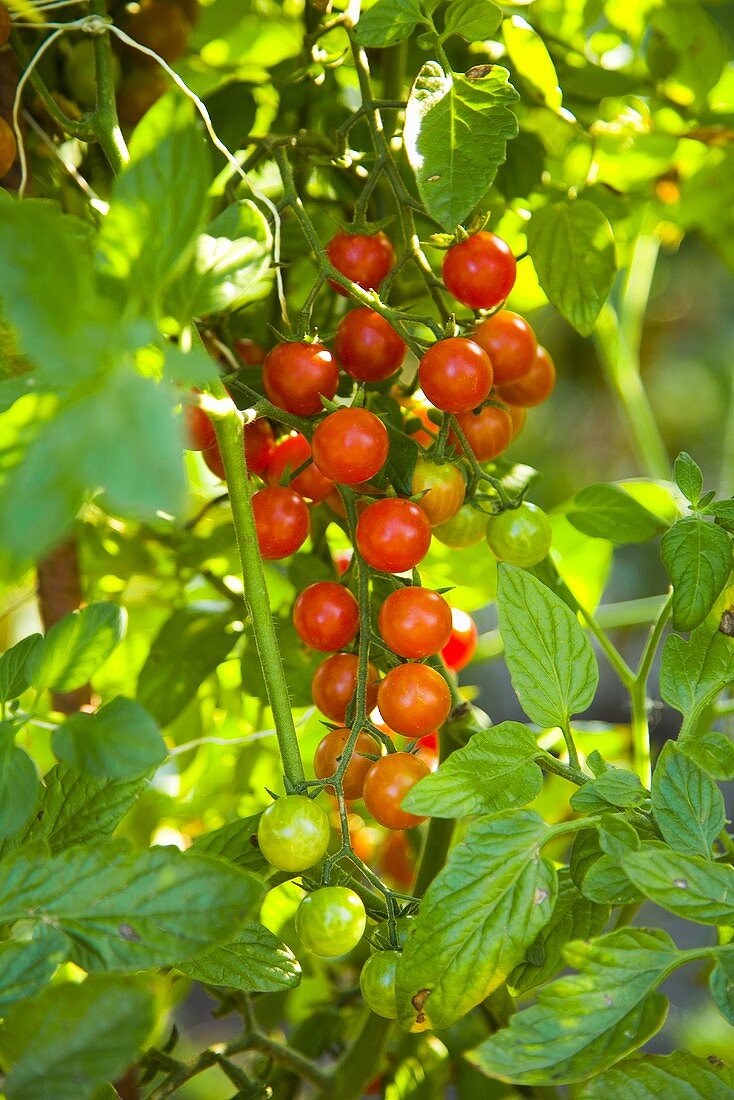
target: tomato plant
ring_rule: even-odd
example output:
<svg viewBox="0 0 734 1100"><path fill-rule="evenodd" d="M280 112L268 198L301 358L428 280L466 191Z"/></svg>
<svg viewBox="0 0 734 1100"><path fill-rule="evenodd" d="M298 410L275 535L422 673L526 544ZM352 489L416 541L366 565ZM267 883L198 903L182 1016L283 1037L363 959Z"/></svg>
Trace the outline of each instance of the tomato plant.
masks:
<svg viewBox="0 0 734 1100"><path fill-rule="evenodd" d="M720 1097L732 1095L734 841L727 784L734 776L734 497L731 273L734 269L732 3L547 0L498 5L488 0L215 0L7 0L0 8L0 1089L6 1100L132 1100L389 1096Z"/></svg>

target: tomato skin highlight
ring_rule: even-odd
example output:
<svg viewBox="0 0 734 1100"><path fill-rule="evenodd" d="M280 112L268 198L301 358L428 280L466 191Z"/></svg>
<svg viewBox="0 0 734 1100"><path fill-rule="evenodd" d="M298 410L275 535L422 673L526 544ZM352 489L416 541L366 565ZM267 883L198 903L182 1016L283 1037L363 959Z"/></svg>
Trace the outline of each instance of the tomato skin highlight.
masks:
<svg viewBox="0 0 734 1100"><path fill-rule="evenodd" d="M294 626L302 641L311 648L325 652L335 652L348 646L356 637L359 627L359 606L353 594L341 584L331 581L313 583L301 592L295 602L293 610Z"/></svg>
<svg viewBox="0 0 734 1100"><path fill-rule="evenodd" d="M339 484L352 485L368 481L381 470L387 459L390 445L387 431L383 423L375 414L364 408L341 408L326 416L317 426L314 432L312 443L314 462L322 474Z"/></svg>
<svg viewBox="0 0 734 1100"><path fill-rule="evenodd" d="M420 386L428 400L437 408L448 413L463 413L475 408L488 396L493 380L493 367L489 356L475 340L462 337L452 337L435 342L426 352L421 359L418 372Z"/></svg>
<svg viewBox="0 0 734 1100"><path fill-rule="evenodd" d="M325 812L317 803L303 795L294 794L279 798L264 810L258 826L258 843L262 853L271 865L281 870L292 872L306 870L320 861L326 853L330 837L329 821Z"/></svg>
<svg viewBox="0 0 734 1100"><path fill-rule="evenodd" d="M341 365L347 373L359 381L368 382L382 381L395 373L401 365L407 352L407 347L399 335L381 315L366 307L361 307L346 314L339 323L334 343L336 354Z"/></svg>
<svg viewBox="0 0 734 1100"><path fill-rule="evenodd" d="M425 493L416 503L426 514L432 527L446 522L454 516L461 506L465 498L466 484L462 471L458 466L450 463L437 464L419 455L414 468L411 488L414 495Z"/></svg>
<svg viewBox="0 0 734 1100"><path fill-rule="evenodd" d="M452 614L448 603L439 593L417 586L410 586L393 591L382 604L378 618L378 628L385 643L395 654L408 659L421 659L437 653L449 642L452 629Z"/></svg>
<svg viewBox="0 0 734 1100"><path fill-rule="evenodd" d="M341 724L345 722L347 709L356 689L358 658L355 654L345 653L334 653L325 659L317 668L312 681L312 695L314 703L322 714L333 721ZM368 714L376 706L379 674L375 666L370 662L368 666L366 707Z"/></svg>
<svg viewBox="0 0 734 1100"><path fill-rule="evenodd" d="M322 474L313 462L299 473L296 477L292 477L293 472L297 470L312 457L311 445L302 433L293 433L280 439L276 442L269 459L266 472L266 479L269 484L279 484L287 469L290 475L289 488L317 504L327 498L334 488L333 482Z"/></svg>
<svg viewBox="0 0 734 1100"><path fill-rule="evenodd" d="M342 274L365 290L378 289L382 281L395 264L395 254L392 244L382 230L374 235L352 234L339 230L326 245L326 254L333 267ZM337 293L348 297L348 290L330 279L330 285Z"/></svg>
<svg viewBox="0 0 734 1100"><path fill-rule="evenodd" d="M341 956L352 950L361 941L366 925L366 913L362 901L355 892L345 887L335 886L324 886L305 897L296 912L295 923L297 933L301 941L310 952L321 957L330 958Z"/></svg>
<svg viewBox="0 0 734 1100"><path fill-rule="evenodd" d="M445 287L458 301L474 310L493 308L505 300L514 286L516 275L516 260L508 244L494 233L482 231L448 248L444 258L442 270Z"/></svg>
<svg viewBox="0 0 734 1100"><path fill-rule="evenodd" d="M462 549L472 546L479 542L485 537L489 515L465 503L451 520L433 529L433 534L441 543L454 549Z"/></svg>
<svg viewBox="0 0 734 1100"><path fill-rule="evenodd" d="M357 547L369 565L376 570L389 573L398 573L412 569L425 557L430 546L431 536L430 524L424 511L411 501L399 498L388 498L368 505L358 520L356 532Z"/></svg>
<svg viewBox="0 0 734 1100"><path fill-rule="evenodd" d="M310 521L308 507L300 495L287 488L277 486L262 488L251 497L259 547L262 557L267 560L276 560L289 556L297 551L305 541L309 533Z"/></svg>
<svg viewBox="0 0 734 1100"><path fill-rule="evenodd" d="M377 696L377 704L383 719L392 730L411 739L420 738L436 730L448 718L451 708L451 695L447 684L441 674L429 666L420 664L401 664L390 670L380 683Z"/></svg>
<svg viewBox="0 0 734 1100"><path fill-rule="evenodd" d="M441 651L442 658L447 667L455 672L460 671L470 663L477 648L478 636L478 629L472 617L460 609L452 607L451 612L452 626L449 638Z"/></svg>
<svg viewBox="0 0 734 1100"><path fill-rule="evenodd" d="M485 462L498 457L509 445L513 437L513 423L510 413L507 409L492 405L487 405L476 411L457 415L456 420L478 462ZM453 429L449 434L449 440L458 448L462 447Z"/></svg>
<svg viewBox="0 0 734 1100"><path fill-rule="evenodd" d="M556 370L554 362L548 351L542 345L538 345L530 370L523 377L516 381L497 388L498 397L509 404L523 408L533 407L547 400L553 391L556 380Z"/></svg>
<svg viewBox="0 0 734 1100"><path fill-rule="evenodd" d="M389 1019L397 1019L396 980L398 963L401 955L396 951L379 951L372 955L366 962L360 974L360 989L365 1003L370 1010L381 1017Z"/></svg>
<svg viewBox="0 0 734 1100"><path fill-rule="evenodd" d="M338 365L332 353L321 343L285 342L277 345L268 353L263 364L263 384L267 398L275 405L295 415L307 417L322 411L321 395L330 400L335 395L338 385Z"/></svg>
<svg viewBox="0 0 734 1100"><path fill-rule="evenodd" d="M552 542L552 530L550 522L545 512L530 502L523 501L518 508L505 511L490 519L487 529L487 541L490 548L499 560L521 567L528 568L539 563L546 557Z"/></svg>
<svg viewBox="0 0 734 1100"><path fill-rule="evenodd" d="M342 779L342 786L345 799L350 800L362 798L365 777L374 762L370 757L381 756L381 747L370 734L360 731ZM316 778L325 779L335 774L350 733L348 728L343 727L328 732L318 745L314 757L314 771ZM326 789L333 792L333 786Z"/></svg>
<svg viewBox="0 0 734 1100"><path fill-rule="evenodd" d="M428 766L420 759L409 753L395 752L384 756L373 764L365 779L363 795L367 810L377 822L387 828L397 830L406 830L416 826L425 820L424 816L415 815L401 808L402 799L415 784L430 774Z"/></svg>
<svg viewBox="0 0 734 1100"><path fill-rule="evenodd" d="M494 386L500 386L515 382L528 374L533 365L537 349L537 340L532 328L524 318L510 310L501 310L479 324L473 334L473 338L485 351L491 360L494 374Z"/></svg>

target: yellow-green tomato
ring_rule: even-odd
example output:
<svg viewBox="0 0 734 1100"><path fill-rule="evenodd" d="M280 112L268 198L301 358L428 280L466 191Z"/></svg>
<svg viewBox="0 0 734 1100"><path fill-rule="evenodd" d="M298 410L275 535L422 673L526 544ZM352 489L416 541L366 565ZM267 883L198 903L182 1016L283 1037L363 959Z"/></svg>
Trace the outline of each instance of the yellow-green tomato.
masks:
<svg viewBox="0 0 734 1100"><path fill-rule="evenodd" d="M448 463L437 464L419 456L415 465L412 480L412 491L414 495L423 494L417 502L428 517L432 527L446 523L454 517L464 501L466 485L463 473L458 466Z"/></svg>
<svg viewBox="0 0 734 1100"><path fill-rule="evenodd" d="M376 952L367 960L360 974L360 987L363 999L372 1012L387 1019L397 1018L396 983L397 968L400 957L400 952L389 950Z"/></svg>
<svg viewBox="0 0 734 1100"><path fill-rule="evenodd" d="M433 534L439 541L452 548L460 549L469 547L479 542L485 534L487 528L488 514L464 503L451 519L433 528Z"/></svg>
<svg viewBox="0 0 734 1100"><path fill-rule="evenodd" d="M366 915L363 903L355 892L345 887L325 886L306 896L296 912L295 923L297 934L306 948L314 954L324 957L338 957L351 951L361 940L366 926Z"/></svg>
<svg viewBox="0 0 734 1100"><path fill-rule="evenodd" d="M328 818L324 810L311 799L303 795L294 794L279 798L266 809L261 816L258 831L258 843L261 851L270 864L281 870L293 872L305 870L315 865L326 853L330 836L330 828Z"/></svg>
<svg viewBox="0 0 734 1100"><path fill-rule="evenodd" d="M507 510L489 520L486 536L489 547L498 559L513 565L526 568L536 565L546 557L552 543L552 528L547 515L538 507L528 502L523 502L516 508Z"/></svg>

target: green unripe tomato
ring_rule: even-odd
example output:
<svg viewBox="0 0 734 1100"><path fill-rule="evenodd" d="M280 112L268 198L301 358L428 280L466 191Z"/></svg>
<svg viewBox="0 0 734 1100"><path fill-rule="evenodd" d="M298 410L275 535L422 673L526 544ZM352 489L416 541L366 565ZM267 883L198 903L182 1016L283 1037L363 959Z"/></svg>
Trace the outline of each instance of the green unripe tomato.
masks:
<svg viewBox="0 0 734 1100"><path fill-rule="evenodd" d="M377 1015L389 1019L397 1019L396 982L397 968L400 957L399 952L390 950L375 953L367 960L360 974L360 989L366 1005Z"/></svg>
<svg viewBox="0 0 734 1100"><path fill-rule="evenodd" d="M295 923L297 934L306 948L314 954L323 957L337 957L348 953L361 941L366 925L366 913L362 901L355 892L345 887L325 886L306 896L296 912Z"/></svg>
<svg viewBox="0 0 734 1100"><path fill-rule="evenodd" d="M258 831L258 843L261 851L270 864L281 870L293 872L305 870L315 865L326 853L330 837L329 820L324 810L311 799L303 795L294 794L279 798L266 809L261 816Z"/></svg>
<svg viewBox="0 0 734 1100"><path fill-rule="evenodd" d="M468 504L464 504L450 520L433 528L433 534L439 541L452 548L463 549L478 543L484 536L487 528L488 518L487 514L480 511Z"/></svg>
<svg viewBox="0 0 734 1100"><path fill-rule="evenodd" d="M90 38L86 37L72 45L64 61L64 81L69 94L80 107L90 109L95 106L97 85L94 45ZM119 60L114 53L110 57L115 88L119 87L122 74Z"/></svg>
<svg viewBox="0 0 734 1100"><path fill-rule="evenodd" d="M548 517L540 508L528 502L523 502L516 508L507 510L489 519L486 536L489 547L498 559L513 565L527 568L536 565L546 557L552 543L552 529Z"/></svg>

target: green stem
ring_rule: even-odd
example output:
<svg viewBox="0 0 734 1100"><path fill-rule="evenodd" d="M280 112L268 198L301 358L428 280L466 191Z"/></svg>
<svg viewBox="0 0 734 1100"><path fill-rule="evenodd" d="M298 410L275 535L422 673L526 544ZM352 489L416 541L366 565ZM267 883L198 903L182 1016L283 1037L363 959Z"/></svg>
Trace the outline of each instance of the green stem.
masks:
<svg viewBox="0 0 734 1100"><path fill-rule="evenodd" d="M647 684L652 666L662 634L672 609L672 593L669 593L651 627L630 692L632 707L632 737L633 767L646 788L650 788L651 776L650 735L648 713Z"/></svg>
<svg viewBox="0 0 734 1100"><path fill-rule="evenodd" d="M451 844L455 826L455 820L435 817L430 818L413 890L416 897L423 897L430 884L445 864ZM450 741L444 728L439 731L439 763L443 763L457 746Z"/></svg>
<svg viewBox="0 0 734 1100"><path fill-rule="evenodd" d="M82 141L88 141L93 140L94 135L88 121L70 119L55 101L52 94L39 74L37 69L33 69L29 78L31 84L42 100L50 116L65 133ZM30 62L29 56L25 49L18 33L14 29L10 37L10 45L23 70L27 70Z"/></svg>
<svg viewBox="0 0 734 1100"><path fill-rule="evenodd" d="M295 726L289 700L289 690L273 620L261 557L259 551L249 483L244 453L243 425L241 415L232 402L228 400L217 402L218 411L212 417L225 470L232 510L233 520L243 575L245 600L253 627L255 641L271 708L286 780L292 788L305 780Z"/></svg>
<svg viewBox="0 0 734 1100"><path fill-rule="evenodd" d="M549 753L545 753L541 756L539 756L534 760L541 768L545 772L557 775L579 786L581 786L590 781L590 777L581 771L580 768L572 767L558 760Z"/></svg>
<svg viewBox="0 0 734 1100"><path fill-rule="evenodd" d="M97 139L113 171L118 174L129 160L129 154L119 124L116 106L116 93L111 42L109 33L93 35L93 44L95 59L97 94L96 105L92 118L92 126ZM106 20L107 14L105 0L90 0L90 12Z"/></svg>
<svg viewBox="0 0 734 1100"><path fill-rule="evenodd" d="M635 683L635 674L613 644L592 613L579 604L579 611L587 625L622 684L630 691Z"/></svg>
<svg viewBox="0 0 734 1100"><path fill-rule="evenodd" d="M567 720L561 727L569 758L570 765L575 771L580 771L580 764L578 755L570 725L570 721Z"/></svg>

